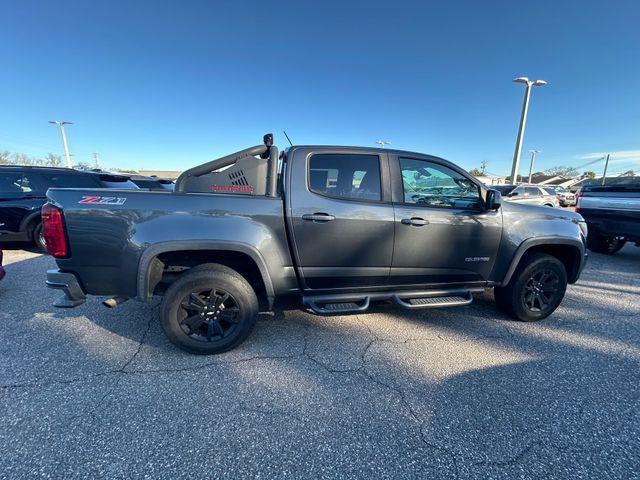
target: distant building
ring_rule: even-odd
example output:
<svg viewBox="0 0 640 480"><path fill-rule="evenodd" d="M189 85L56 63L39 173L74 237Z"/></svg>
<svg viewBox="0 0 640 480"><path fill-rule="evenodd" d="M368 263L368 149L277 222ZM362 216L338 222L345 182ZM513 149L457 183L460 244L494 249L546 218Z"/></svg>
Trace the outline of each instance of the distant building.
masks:
<svg viewBox="0 0 640 480"><path fill-rule="evenodd" d="M534 174L531 179L531 184L542 185L551 185L558 186L563 183L572 179L560 175L556 175ZM529 183L529 176L517 175L517 183Z"/></svg>
<svg viewBox="0 0 640 480"><path fill-rule="evenodd" d="M502 185L510 183L508 182L506 177L489 175L484 175L482 176L478 176L474 178L476 178L480 181L486 185L490 186L493 185Z"/></svg>
<svg viewBox="0 0 640 480"><path fill-rule="evenodd" d="M617 176L607 176L605 180L605 185L617 185L640 184L640 176L632 175L621 175ZM602 177L597 177L592 179L588 178L577 179L570 184L565 186L565 188L577 189L588 185L602 185Z"/></svg>

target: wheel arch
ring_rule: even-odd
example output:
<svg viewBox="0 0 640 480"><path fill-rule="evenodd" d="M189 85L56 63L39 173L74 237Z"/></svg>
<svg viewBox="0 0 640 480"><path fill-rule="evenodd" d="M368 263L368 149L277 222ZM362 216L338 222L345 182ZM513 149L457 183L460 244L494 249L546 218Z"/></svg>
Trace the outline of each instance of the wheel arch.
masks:
<svg viewBox="0 0 640 480"><path fill-rule="evenodd" d="M229 265L228 261L232 258L236 264L240 258L252 262L246 267L255 269L264 289L264 293L267 304L271 308L275 297L273 285L265 260L256 248L244 243L234 242L199 240L191 241L171 241L155 244L145 249L140 259L138 268L137 291L138 299L145 301L150 300L156 286L162 277L164 263L159 259L165 254L181 254L191 252L198 252L198 258L204 260L194 265L205 263L217 263L234 268L235 264Z"/></svg>
<svg viewBox="0 0 640 480"><path fill-rule="evenodd" d="M537 238L526 240L519 246L500 285L503 286L507 285L511 279L517 267L526 256L532 253L544 253L558 258L564 265L567 272L568 283L575 283L580 275L583 264L583 260L585 253L585 245L579 240L567 238Z"/></svg>

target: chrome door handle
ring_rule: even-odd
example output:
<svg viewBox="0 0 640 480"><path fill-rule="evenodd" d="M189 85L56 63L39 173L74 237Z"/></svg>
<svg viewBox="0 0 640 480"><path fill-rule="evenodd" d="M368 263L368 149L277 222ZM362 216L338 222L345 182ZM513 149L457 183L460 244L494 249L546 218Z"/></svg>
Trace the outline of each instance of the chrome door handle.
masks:
<svg viewBox="0 0 640 480"><path fill-rule="evenodd" d="M326 222L335 220L335 216L324 213L316 213L312 214L306 214L302 215L302 219L304 220L318 222Z"/></svg>
<svg viewBox="0 0 640 480"><path fill-rule="evenodd" d="M429 224L428 220L426 220L422 218L417 217L414 217L410 218L406 218L401 220L401 223L405 225L422 226L427 225Z"/></svg>

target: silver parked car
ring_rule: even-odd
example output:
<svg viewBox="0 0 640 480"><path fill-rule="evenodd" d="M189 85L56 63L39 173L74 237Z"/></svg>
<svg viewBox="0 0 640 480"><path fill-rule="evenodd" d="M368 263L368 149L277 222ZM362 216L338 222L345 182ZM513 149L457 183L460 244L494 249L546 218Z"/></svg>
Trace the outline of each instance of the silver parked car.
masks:
<svg viewBox="0 0 640 480"><path fill-rule="evenodd" d="M517 186L505 196L505 200L512 201L523 204L544 206L553 207L559 207L559 202L557 197L555 194L551 194L542 187L535 185L522 184Z"/></svg>
<svg viewBox="0 0 640 480"><path fill-rule="evenodd" d="M564 207L576 205L576 195L563 187L557 186L546 186L542 187L550 194L556 196L559 202L560 206Z"/></svg>

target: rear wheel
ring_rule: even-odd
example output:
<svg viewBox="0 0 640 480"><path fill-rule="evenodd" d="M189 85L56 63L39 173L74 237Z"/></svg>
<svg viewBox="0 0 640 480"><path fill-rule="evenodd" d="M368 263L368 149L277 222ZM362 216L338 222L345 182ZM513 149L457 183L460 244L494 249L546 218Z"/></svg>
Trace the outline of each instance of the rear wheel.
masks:
<svg viewBox="0 0 640 480"><path fill-rule="evenodd" d="M605 236L594 233L590 233L587 238L587 246L592 252L607 254L614 254L624 247L626 243L625 237L617 236Z"/></svg>
<svg viewBox="0 0 640 480"><path fill-rule="evenodd" d="M566 291L567 281L566 270L563 263L555 257L545 254L537 253L528 256L523 259L514 273L512 278L506 286L494 288L494 294L498 307L520 321L534 321L541 320L549 316L560 304Z"/></svg>
<svg viewBox="0 0 640 480"><path fill-rule="evenodd" d="M255 293L247 281L232 269L222 266L211 266L206 269L191 271L184 274L167 289L161 307L161 324L169 340L180 348L188 352L198 354L217 354L233 349L247 338L255 326L258 309L258 301Z"/></svg>
<svg viewBox="0 0 640 480"><path fill-rule="evenodd" d="M47 254L47 249L46 242L43 231L43 226L41 222L38 222L34 228L32 234L33 241L40 251Z"/></svg>

